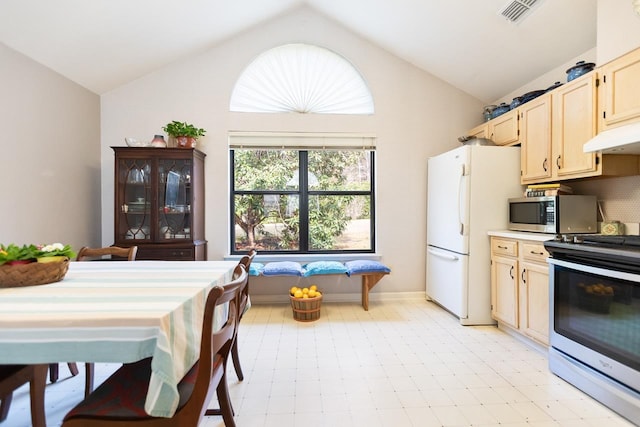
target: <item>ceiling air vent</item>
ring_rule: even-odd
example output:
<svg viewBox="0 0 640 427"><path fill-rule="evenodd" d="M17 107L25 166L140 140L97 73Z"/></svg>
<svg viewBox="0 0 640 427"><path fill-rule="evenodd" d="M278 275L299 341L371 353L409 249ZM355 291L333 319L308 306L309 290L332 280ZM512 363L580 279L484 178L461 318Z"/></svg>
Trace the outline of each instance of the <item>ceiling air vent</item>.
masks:
<svg viewBox="0 0 640 427"><path fill-rule="evenodd" d="M507 3L498 13L510 21L516 23L522 21L536 4L541 2L541 0L512 0Z"/></svg>

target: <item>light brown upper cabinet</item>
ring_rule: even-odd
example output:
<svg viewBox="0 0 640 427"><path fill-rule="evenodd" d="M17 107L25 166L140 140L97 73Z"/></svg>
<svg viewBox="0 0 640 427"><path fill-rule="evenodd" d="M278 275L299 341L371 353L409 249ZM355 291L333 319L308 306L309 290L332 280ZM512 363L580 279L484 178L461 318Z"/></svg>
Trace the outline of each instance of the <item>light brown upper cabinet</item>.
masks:
<svg viewBox="0 0 640 427"><path fill-rule="evenodd" d="M521 181L523 184L537 182L548 179L552 176L551 111L551 94L547 93L518 107L520 117L521 169Z"/></svg>
<svg viewBox="0 0 640 427"><path fill-rule="evenodd" d="M521 114L521 183L525 184L599 175L602 168L598 153L583 153L583 145L595 135L597 120L596 73L589 73L519 107Z"/></svg>
<svg viewBox="0 0 640 427"><path fill-rule="evenodd" d="M574 178L580 176L598 175L602 166L597 153L583 153L583 145L596 135L597 114L596 73L592 72L568 83L552 91L552 159L553 176L559 179L567 177Z"/></svg>
<svg viewBox="0 0 640 427"><path fill-rule="evenodd" d="M597 134L598 101L599 91L597 84L600 74L595 71L578 78L534 100L519 107L521 117L520 124L521 130L520 141L522 145L521 156L521 184L528 184L600 176L619 176L638 174L638 160L636 156L593 153L584 153L583 148L584 144Z"/></svg>
<svg viewBox="0 0 640 427"><path fill-rule="evenodd" d="M640 47L602 66L599 71L601 76L599 91L600 101L599 128L600 132L611 128L634 122L640 121Z"/></svg>
<svg viewBox="0 0 640 427"><path fill-rule="evenodd" d="M475 128L471 131L486 131L489 138L499 145L510 145L521 144L521 184L527 184L602 176L624 176L640 174L640 156L596 153L584 153L582 146L598 133L614 127L640 121L640 47L586 74Z"/></svg>
<svg viewBox="0 0 640 427"><path fill-rule="evenodd" d="M488 123L486 122L475 127L469 131L469 137L482 138L488 138Z"/></svg>
<svg viewBox="0 0 640 427"><path fill-rule="evenodd" d="M497 145L514 145L518 143L519 139L518 110L516 109L505 113L487 122L488 126L488 138L492 140Z"/></svg>

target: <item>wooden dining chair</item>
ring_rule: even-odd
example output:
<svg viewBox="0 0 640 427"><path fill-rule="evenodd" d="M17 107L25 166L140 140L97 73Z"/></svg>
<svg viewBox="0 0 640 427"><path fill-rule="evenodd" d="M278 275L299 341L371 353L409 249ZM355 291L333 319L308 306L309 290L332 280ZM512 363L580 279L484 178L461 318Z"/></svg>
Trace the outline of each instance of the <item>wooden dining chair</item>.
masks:
<svg viewBox="0 0 640 427"><path fill-rule="evenodd" d="M98 248L91 248L85 246L80 249L77 255L76 261L83 261L100 260L109 259L107 257L118 257L118 258L130 261L134 261L136 258L138 248L137 246L125 247L120 247L114 246Z"/></svg>
<svg viewBox="0 0 640 427"><path fill-rule="evenodd" d="M234 274L233 280L223 286L216 286L209 293L205 305L200 352L198 360L178 385L179 403L175 414L170 418L153 417L145 413L144 406L151 374L151 358L124 365L99 386L90 396L80 403L65 416L61 427L106 427L129 426L168 427L196 427L205 415L210 415L207 405L215 389L224 423L227 427L235 427L226 378L226 365L237 323L240 290L247 280L248 275L241 266L240 275ZM227 315L224 324L217 331L213 331L213 320L215 308L228 303Z"/></svg>
<svg viewBox="0 0 640 427"><path fill-rule="evenodd" d="M0 365L0 423L7 418L13 395L13 391L28 382L29 384L32 427L45 427L44 394L46 371L46 365Z"/></svg>
<svg viewBox="0 0 640 427"><path fill-rule="evenodd" d="M108 260L112 257L116 257L130 261L135 261L138 248L137 246L132 246L127 248L114 246L98 248L92 248L85 246L78 251L76 261L85 261ZM94 385L94 377L95 365L92 363L85 363L85 398L92 392ZM50 382L55 383L58 378L59 365L56 363L49 365L49 372ZM76 362L68 362L68 368L73 376L77 375L79 372Z"/></svg>
<svg viewBox="0 0 640 427"><path fill-rule="evenodd" d="M237 376L240 381L244 380L244 376L241 367L238 351L238 341L237 337L239 328L236 328L236 334L231 350L232 361ZM247 279L247 283L241 291L240 297L239 316L238 323L240 324L249 300L249 282ZM250 270L250 266L257 253L256 249L251 249L248 253L240 259L239 264L243 265L247 274Z"/></svg>
<svg viewBox="0 0 640 427"><path fill-rule="evenodd" d="M230 355L237 338L237 331L239 326L240 318L242 314L240 309L242 298L242 293L247 287L249 274L247 269L245 269L245 263L239 262L234 269L232 276L232 280L235 280L245 274L247 279L241 284L236 297L235 305L238 309L236 319L236 324L232 338L231 343L227 357ZM219 408L215 409L211 408L206 410L205 415L210 416L223 415L224 418L223 404ZM231 403L230 397L227 395L228 406L231 412L231 415L234 415L233 405ZM226 385L226 368L225 371L225 377L224 381ZM225 367L227 362L225 358ZM226 388L227 393L228 393L228 388Z"/></svg>

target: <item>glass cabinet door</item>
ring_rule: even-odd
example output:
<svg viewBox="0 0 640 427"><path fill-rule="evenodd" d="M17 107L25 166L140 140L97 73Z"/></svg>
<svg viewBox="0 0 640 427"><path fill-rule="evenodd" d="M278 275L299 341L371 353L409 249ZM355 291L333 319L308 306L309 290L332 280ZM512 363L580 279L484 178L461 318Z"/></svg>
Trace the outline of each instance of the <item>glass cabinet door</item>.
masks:
<svg viewBox="0 0 640 427"><path fill-rule="evenodd" d="M158 202L158 227L159 233L158 240L191 239L191 203L192 197L191 190L192 160L178 159L161 159L158 165L159 182L157 198Z"/></svg>
<svg viewBox="0 0 640 427"><path fill-rule="evenodd" d="M120 159L118 182L118 200L121 204L117 231L120 239L135 240L146 240L151 239L151 230L150 226L151 222L151 166L148 160L134 159Z"/></svg>

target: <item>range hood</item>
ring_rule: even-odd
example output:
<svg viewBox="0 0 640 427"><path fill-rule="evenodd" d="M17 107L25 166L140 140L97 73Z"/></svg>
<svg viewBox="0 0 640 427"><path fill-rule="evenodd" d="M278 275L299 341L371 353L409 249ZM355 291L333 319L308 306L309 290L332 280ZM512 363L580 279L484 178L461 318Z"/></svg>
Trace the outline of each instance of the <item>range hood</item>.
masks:
<svg viewBox="0 0 640 427"><path fill-rule="evenodd" d="M601 151L608 154L629 154L640 155L640 122L622 126L601 132L589 141L583 145L583 152L590 152Z"/></svg>

